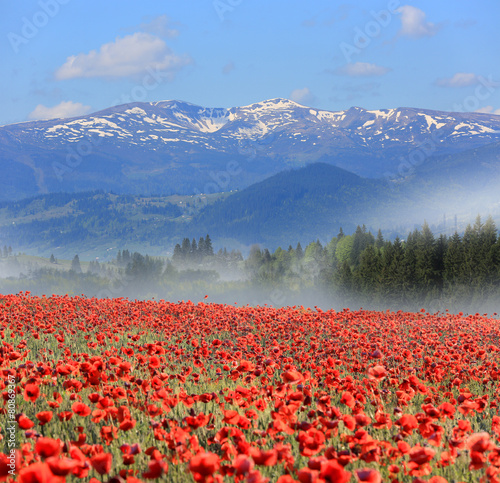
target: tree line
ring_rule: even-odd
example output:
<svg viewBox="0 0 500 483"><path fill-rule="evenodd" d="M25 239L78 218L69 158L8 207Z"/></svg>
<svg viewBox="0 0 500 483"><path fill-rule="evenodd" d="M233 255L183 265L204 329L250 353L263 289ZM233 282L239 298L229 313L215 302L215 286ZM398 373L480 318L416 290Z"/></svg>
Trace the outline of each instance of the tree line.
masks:
<svg viewBox="0 0 500 483"><path fill-rule="evenodd" d="M239 251L222 248L215 252L209 235L195 239L185 238L175 245L172 258L154 257L121 249L114 260L104 263L92 260L83 271L77 254L73 260L68 274L63 277L66 282L85 278L87 284L112 285L123 279L131 280L127 290L116 296L146 296L152 293L165 298L172 294L171 288L184 284L187 298L198 289L213 293L225 290L240 298L245 291L271 293L276 289L286 295L271 303L285 303L293 305L300 295L306 292L320 298L323 306L361 306L382 309L390 308L416 310L420 307L442 309L463 307L492 312L500 295L500 237L491 216L484 221L478 216L473 224L469 225L461 235L457 231L451 236L433 234L427 223L409 233L404 239L386 240L380 230L374 235L363 226L358 226L352 234L346 235L341 228L337 235L328 241L317 240L302 248L301 242L271 251L256 245L251 247L245 259ZM53 283L62 271L46 269L30 272L30 278Z"/></svg>
<svg viewBox="0 0 500 483"><path fill-rule="evenodd" d="M341 229L338 235L323 245L319 240L308 245L304 252L299 244L295 249L290 246L285 250L278 248L272 255L268 250L253 246L245 263L254 281L263 284L310 284L324 289L349 303L363 303L417 308L419 304L452 305L457 303L477 305L495 302L500 295L500 238L491 216L483 223L479 215L474 224L467 227L462 235L456 232L452 236L440 235L436 237L425 222L422 227L409 233L406 239L385 240L380 230L375 236L363 226L358 226L352 235L345 235Z"/></svg>

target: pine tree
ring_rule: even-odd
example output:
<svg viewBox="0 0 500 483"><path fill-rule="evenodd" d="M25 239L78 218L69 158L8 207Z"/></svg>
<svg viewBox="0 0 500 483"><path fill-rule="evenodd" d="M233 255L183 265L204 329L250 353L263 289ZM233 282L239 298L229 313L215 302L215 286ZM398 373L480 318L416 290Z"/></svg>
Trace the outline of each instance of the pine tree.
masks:
<svg viewBox="0 0 500 483"><path fill-rule="evenodd" d="M302 247L300 243L301 242L298 242L296 247L295 252L297 259L300 260L302 259L304 255Z"/></svg>
<svg viewBox="0 0 500 483"><path fill-rule="evenodd" d="M338 294L343 298L349 299L352 295L353 283L353 277L351 269L348 263L346 261L342 262L334 275L334 285Z"/></svg>
<svg viewBox="0 0 500 483"><path fill-rule="evenodd" d="M358 225L353 236L353 242L350 254L350 263L353 267L358 265L360 255L364 248L363 245L363 233L362 228Z"/></svg>
<svg viewBox="0 0 500 483"><path fill-rule="evenodd" d="M205 239L202 237L200 237L198 243L198 251L200 259L203 259L206 255L206 250Z"/></svg>
<svg viewBox="0 0 500 483"><path fill-rule="evenodd" d="M494 249L497 239L497 230L494 221L490 215L482 226L479 235L479 250L478 271L477 275L478 279L478 284L482 286L485 290L494 282L496 269L495 264L495 257Z"/></svg>
<svg viewBox="0 0 500 483"><path fill-rule="evenodd" d="M205 245L206 255L210 257L212 257L214 254L212 243L212 242L209 235L207 234L205 238Z"/></svg>
<svg viewBox="0 0 500 483"><path fill-rule="evenodd" d="M351 249L350 258L350 262L352 266L356 267L359 263L359 259L361 254L365 249L366 247L374 244L375 240L372 234L366 230L366 226L364 224L361 228L358 224L355 233L353 237L353 244Z"/></svg>
<svg viewBox="0 0 500 483"><path fill-rule="evenodd" d="M71 268L71 270L78 274L82 273L79 257L80 256L76 255L75 256L72 261Z"/></svg>
<svg viewBox="0 0 500 483"><path fill-rule="evenodd" d="M464 258L460 278L461 280L466 286L471 287L474 283L477 271L478 263L478 254L480 242L479 241L480 220L477 220L473 228L469 223L466 228L462 239Z"/></svg>
<svg viewBox="0 0 500 483"><path fill-rule="evenodd" d="M198 259L198 250L196 241L193 237L189 251L189 259L192 261L197 261Z"/></svg>
<svg viewBox="0 0 500 483"><path fill-rule="evenodd" d="M378 252L373 245L368 245L365 250L361 253L360 257L359 266L356 272L356 276L357 282L363 294L368 294L373 295L379 287L381 271L381 260Z"/></svg>
<svg viewBox="0 0 500 483"><path fill-rule="evenodd" d="M183 255L181 245L178 243L177 243L174 248L172 259L177 262L179 262L183 260Z"/></svg>
<svg viewBox="0 0 500 483"><path fill-rule="evenodd" d="M189 257L189 253L191 248L191 244L189 238L184 238L182 242L181 248L183 259L184 260L185 260Z"/></svg>
<svg viewBox="0 0 500 483"><path fill-rule="evenodd" d="M446 235L441 234L438 239L436 243L435 252L435 267L434 265L435 273L435 284L439 292L443 289L444 283L444 274L445 270L444 263L445 254L447 249L448 241Z"/></svg>
<svg viewBox="0 0 500 483"><path fill-rule="evenodd" d="M50 259L51 260L49 260L51 264L55 264L56 262L56 260L53 254L51 254Z"/></svg>
<svg viewBox="0 0 500 483"><path fill-rule="evenodd" d="M462 269L464 264L465 258L463 250L463 246L461 238L459 234L456 232L449 238L444 258L444 273L443 277L444 281L447 286L452 286L462 282Z"/></svg>
<svg viewBox="0 0 500 483"><path fill-rule="evenodd" d="M247 259L245 262L245 268L249 273L251 278L255 278L259 270L263 263L263 255L258 245L252 245ZM226 248L223 249L226 251ZM227 253L224 254L227 256Z"/></svg>
<svg viewBox="0 0 500 483"><path fill-rule="evenodd" d="M417 282L421 288L428 289L436 280L436 253L435 238L428 225L427 222L424 222L421 234L417 242L415 275Z"/></svg>
<svg viewBox="0 0 500 483"><path fill-rule="evenodd" d="M130 262L131 260L131 256L129 250L123 250L122 253L122 264L123 266L127 266Z"/></svg>

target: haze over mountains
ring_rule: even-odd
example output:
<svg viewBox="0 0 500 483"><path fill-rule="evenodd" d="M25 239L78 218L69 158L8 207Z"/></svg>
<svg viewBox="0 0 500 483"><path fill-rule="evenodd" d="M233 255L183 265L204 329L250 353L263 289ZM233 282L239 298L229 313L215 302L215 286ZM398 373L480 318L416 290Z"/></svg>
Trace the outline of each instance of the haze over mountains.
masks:
<svg viewBox="0 0 500 483"><path fill-rule="evenodd" d="M454 113L406 108L370 111L354 107L346 111L332 112L306 107L284 99L274 99L243 107L210 109L179 101L126 104L76 118L21 123L0 127L0 242L48 254L57 249L58 255L76 253L102 254L112 246L149 245L151 253L164 253L185 236L197 238L209 232L215 243L235 247L247 247L256 242L272 247L299 240L305 243L319 237L325 240L335 235L341 226L349 233L359 224L405 236L407 231L426 220L440 230L462 227L479 213L500 219L500 200L497 194L500 181L500 116L476 113ZM127 196L87 193L95 189ZM62 198L51 198L49 193L69 193ZM13 203L17 200L43 195L37 199ZM226 195L205 196L222 192ZM458 226L451 222L457 216Z"/></svg>
<svg viewBox="0 0 500 483"><path fill-rule="evenodd" d="M91 189L137 194L191 194L242 189L281 171L319 161L337 166L363 177L380 178L400 178L414 171L409 166L460 154L464 174L477 165L477 151L489 145L489 156L497 156L500 139L500 116L478 113L454 113L408 108L369 111L355 107L345 111L333 112L306 107L285 99L272 99L244 107L222 108L206 108L179 101L125 104L82 117L20 123L0 127L0 168L3 174L0 184L0 200L14 200L43 193L85 191Z"/></svg>

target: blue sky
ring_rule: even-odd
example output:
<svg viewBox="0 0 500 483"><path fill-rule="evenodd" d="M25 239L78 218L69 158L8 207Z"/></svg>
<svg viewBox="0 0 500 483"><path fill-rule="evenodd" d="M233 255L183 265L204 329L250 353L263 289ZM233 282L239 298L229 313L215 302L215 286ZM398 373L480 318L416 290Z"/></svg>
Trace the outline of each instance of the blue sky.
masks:
<svg viewBox="0 0 500 483"><path fill-rule="evenodd" d="M414 107L451 111L476 111L500 114L500 4L498 0L409 1L389 0L340 3L330 0L113 0L9 0L0 5L0 51L3 74L0 78L0 125L34 119L77 116L127 102L178 99L209 107L241 106L276 97L290 98L300 103L329 110L340 110L355 106L371 109Z"/></svg>

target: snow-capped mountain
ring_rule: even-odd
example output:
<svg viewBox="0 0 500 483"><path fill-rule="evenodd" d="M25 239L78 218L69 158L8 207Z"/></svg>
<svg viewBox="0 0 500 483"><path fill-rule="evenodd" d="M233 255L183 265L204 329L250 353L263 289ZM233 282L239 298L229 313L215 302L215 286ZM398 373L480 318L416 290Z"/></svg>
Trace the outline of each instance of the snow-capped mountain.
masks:
<svg viewBox="0 0 500 483"><path fill-rule="evenodd" d="M76 191L99 188L121 192L170 194L177 192L187 194L241 188L291 166L298 166L319 160L333 164L363 176L382 177L388 173L397 173L403 159L407 157L414 164L425 158L461 152L500 142L500 116L478 113L453 113L409 108L366 110L356 107L343 111L333 112L307 107L285 99L272 99L243 107L223 108L206 108L179 101L126 104L76 118L21 123L0 127L0 167L5 175L0 182L0 199L12 199L50 191Z"/></svg>

